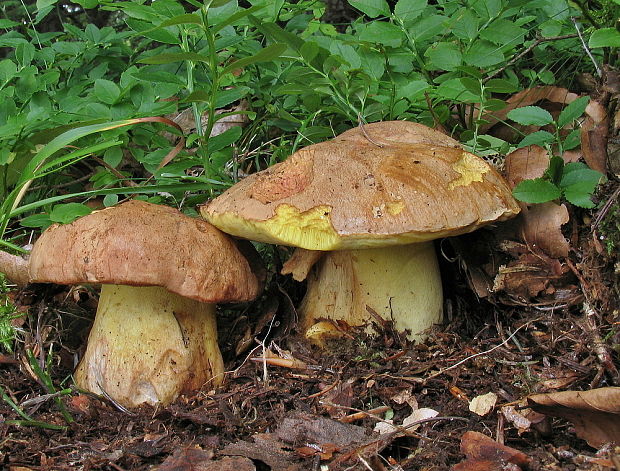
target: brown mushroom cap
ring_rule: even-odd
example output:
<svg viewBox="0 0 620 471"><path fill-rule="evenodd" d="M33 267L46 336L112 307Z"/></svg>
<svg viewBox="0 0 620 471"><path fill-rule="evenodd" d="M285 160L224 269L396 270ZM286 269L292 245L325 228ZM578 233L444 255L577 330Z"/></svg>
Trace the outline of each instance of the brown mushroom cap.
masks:
<svg viewBox="0 0 620 471"><path fill-rule="evenodd" d="M247 261L237 248L234 241L204 220L188 217L174 208L133 200L114 207L92 213L69 224L50 226L34 244L30 259L30 278L32 282L50 282L62 284L93 283L138 286L161 286L174 293L203 302L239 302L252 300L259 294L260 286Z"/></svg>
<svg viewBox="0 0 620 471"><path fill-rule="evenodd" d="M202 215L213 224L228 233L258 241L296 246L312 250L354 249L420 242L469 232L494 221L507 219L519 213L519 208L504 180L492 167L478 157L459 148L456 141L438 132L419 124L404 122L380 122L352 129L331 140L301 149L282 163L247 177L201 209Z"/></svg>

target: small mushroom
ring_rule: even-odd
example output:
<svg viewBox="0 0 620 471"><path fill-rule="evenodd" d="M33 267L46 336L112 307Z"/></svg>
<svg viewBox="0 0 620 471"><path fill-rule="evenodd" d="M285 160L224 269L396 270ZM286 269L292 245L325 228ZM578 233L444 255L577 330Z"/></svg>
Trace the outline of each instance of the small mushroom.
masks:
<svg viewBox="0 0 620 471"><path fill-rule="evenodd" d="M207 220L227 233L257 241L300 247L307 250L327 252L309 272L307 293L299 310L301 326L307 337L317 338L329 333L333 324L323 320L344 321L350 325L365 325L375 312L385 320L394 320L397 329L411 331L410 339L424 339L423 332L442 319L443 296L440 275L432 240L467 233L487 224L515 216L520 211L508 186L497 172L479 157L463 150L455 140L420 124L398 121L376 123L350 130L331 140L301 149L280 164L249 176L200 209L201 213ZM317 254L296 254L285 269L303 280Z"/></svg>
<svg viewBox="0 0 620 471"><path fill-rule="evenodd" d="M86 352L75 372L75 381L79 387L98 394L105 394L124 407L134 407L144 403L166 405L180 394L195 391L205 384L216 385L222 382L224 369L217 341L215 303L250 301L258 295L261 286L248 261L230 238L205 221L189 217L172 208L139 201L130 201L120 205L90 214L66 225L54 225L47 229L35 243L29 261L29 277L31 282L49 282L63 284L97 283L102 285L96 317L89 336Z"/></svg>

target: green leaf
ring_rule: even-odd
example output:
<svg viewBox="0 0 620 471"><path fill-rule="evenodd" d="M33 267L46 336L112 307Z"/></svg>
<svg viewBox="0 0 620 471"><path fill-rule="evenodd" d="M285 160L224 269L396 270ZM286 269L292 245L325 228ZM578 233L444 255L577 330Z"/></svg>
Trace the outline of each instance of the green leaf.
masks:
<svg viewBox="0 0 620 471"><path fill-rule="evenodd" d="M505 58L501 48L486 40L480 40L475 41L464 55L463 58L466 64L482 68L486 68L503 62Z"/></svg>
<svg viewBox="0 0 620 471"><path fill-rule="evenodd" d="M573 162L565 165L564 171L560 183L560 187L567 187L576 183L582 182L591 185L592 191L605 178L603 174L590 168L586 164L579 162Z"/></svg>
<svg viewBox="0 0 620 471"><path fill-rule="evenodd" d="M517 147L519 148L531 145L538 145L543 147L548 144L554 142L555 136L549 132L541 130L532 133L524 137L518 145Z"/></svg>
<svg viewBox="0 0 620 471"><path fill-rule="evenodd" d="M620 47L620 32L614 28L602 28L593 32L592 36L590 37L589 44L589 48L608 47Z"/></svg>
<svg viewBox="0 0 620 471"><path fill-rule="evenodd" d="M99 4L99 0L72 0L73 2L78 4L81 6L85 9L91 9L96 8Z"/></svg>
<svg viewBox="0 0 620 471"><path fill-rule="evenodd" d="M82 216L89 214L92 212L91 208L81 203L67 203L54 206L49 216L51 221L63 224L67 224Z"/></svg>
<svg viewBox="0 0 620 471"><path fill-rule="evenodd" d="M533 125L542 126L553 122L553 118L549 112L537 106L528 106L514 109L507 113L507 117L516 122L523 125Z"/></svg>
<svg viewBox="0 0 620 471"><path fill-rule="evenodd" d="M480 31L480 37L501 46L512 45L523 44L524 36L527 31L519 27L512 21L504 20L506 19L497 19L486 28Z"/></svg>
<svg viewBox="0 0 620 471"><path fill-rule="evenodd" d="M38 213L40 214L35 214L24 218L20 220L20 225L24 227L37 228L46 228L52 224L53 222L47 213Z"/></svg>
<svg viewBox="0 0 620 471"><path fill-rule="evenodd" d="M428 58L427 67L430 70L441 70L452 71L462 64L462 56L458 46L455 43L437 42L427 49L424 55Z"/></svg>
<svg viewBox="0 0 620 471"><path fill-rule="evenodd" d="M280 56L287 48L286 44L276 43L262 49L257 53L252 56L243 58L231 63L222 69L222 74L225 74L252 64L260 62L270 61Z"/></svg>
<svg viewBox="0 0 620 471"><path fill-rule="evenodd" d="M120 88L113 82L109 80L103 79L96 79L94 86L94 93L97 98L104 103L111 105L115 103L120 96L121 92Z"/></svg>
<svg viewBox="0 0 620 471"><path fill-rule="evenodd" d="M58 1L59 0L37 0L36 2L36 6L37 10L42 10L51 6L55 5Z"/></svg>
<svg viewBox="0 0 620 471"><path fill-rule="evenodd" d="M480 98L479 94L475 94L469 91L463 84L459 78L454 78L444 82L436 89L436 93L440 98L450 100L466 103L475 103L479 102Z"/></svg>
<svg viewBox="0 0 620 471"><path fill-rule="evenodd" d="M564 139L563 144L563 150L571 150L576 148L580 146L581 142L581 128L576 128L571 131Z"/></svg>
<svg viewBox="0 0 620 471"><path fill-rule="evenodd" d="M560 129L567 125L571 123L578 118L584 113L587 106L591 97L585 96L577 99L570 103L563 109L558 118L557 123L557 127Z"/></svg>
<svg viewBox="0 0 620 471"><path fill-rule="evenodd" d="M405 23L412 21L419 17L423 12L426 8L428 4L428 0L398 0L394 8L394 15Z"/></svg>
<svg viewBox="0 0 620 471"><path fill-rule="evenodd" d="M550 182L541 178L536 178L538 179L525 180L519 183L513 190L513 196L520 201L528 203L541 203L557 199L561 197L561 191L557 186Z"/></svg>
<svg viewBox="0 0 620 471"><path fill-rule="evenodd" d="M571 203L577 206L585 208L593 208L595 205L591 199L592 194L595 188L587 182L578 182L563 188L564 197Z"/></svg>
<svg viewBox="0 0 620 471"><path fill-rule="evenodd" d="M153 56L146 58L138 60L139 63L150 64L155 65L166 64L188 60L189 61L210 63L210 57L198 53L190 52L181 52L179 53L167 53L157 54Z"/></svg>
<svg viewBox="0 0 620 471"><path fill-rule="evenodd" d="M359 40L381 44L391 47L399 47L406 38L401 29L395 25L391 23L380 21L374 21L369 23L366 27L362 29L359 35Z"/></svg>
<svg viewBox="0 0 620 471"><path fill-rule="evenodd" d="M563 159L561 157L554 155L549 159L549 163L548 167L544 173L544 176L554 184L558 185L563 173L564 163Z"/></svg>
<svg viewBox="0 0 620 471"><path fill-rule="evenodd" d="M221 134L209 138L208 143L209 152L215 152L224 148L230 145L239 139L242 133L242 128L239 126L233 126Z"/></svg>
<svg viewBox="0 0 620 471"><path fill-rule="evenodd" d="M184 15L179 15L164 21L158 26L159 28L163 27L176 25L183 24L194 24L201 25L203 24L202 20L200 16L195 14L182 14Z"/></svg>
<svg viewBox="0 0 620 471"><path fill-rule="evenodd" d="M460 39L467 40L472 40L478 35L478 19L469 8L462 8L452 15L451 22L451 30L454 35Z"/></svg>
<svg viewBox="0 0 620 471"><path fill-rule="evenodd" d="M496 93L511 93L516 92L519 88L513 83L507 80L503 79L492 79L485 83L485 88L490 91Z"/></svg>
<svg viewBox="0 0 620 471"><path fill-rule="evenodd" d="M355 8L361 11L365 14L371 18L375 18L379 16L383 16L387 17L390 16L390 9L387 1L383 0L348 0L349 4Z"/></svg>
<svg viewBox="0 0 620 471"><path fill-rule="evenodd" d="M0 28L5 29L13 28L14 27L19 25L20 24L16 22L8 19L0 19Z"/></svg>

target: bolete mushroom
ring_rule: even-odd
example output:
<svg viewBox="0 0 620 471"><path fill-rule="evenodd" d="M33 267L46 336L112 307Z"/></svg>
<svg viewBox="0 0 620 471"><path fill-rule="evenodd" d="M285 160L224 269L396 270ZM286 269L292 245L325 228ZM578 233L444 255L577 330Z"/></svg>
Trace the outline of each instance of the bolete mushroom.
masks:
<svg viewBox="0 0 620 471"><path fill-rule="evenodd" d="M432 240L470 232L486 224L516 216L519 208L503 178L482 159L460 148L458 142L437 131L415 123L397 121L375 123L347 131L333 139L301 149L284 161L268 169L249 176L200 209L201 213L207 220L227 233L257 241L299 247L312 251L328 251L309 273L307 293L299 310L301 327L308 337L320 336L330 331L330 323L321 320L344 321L351 325L366 325L374 312L386 320L394 319L396 329L411 331L411 339L421 339L425 330L441 320L443 302L441 280ZM297 252L287 268L298 280L305 277L308 267L317 258L316 252Z"/></svg>
<svg viewBox="0 0 620 471"><path fill-rule="evenodd" d="M133 407L142 404L168 404L180 394L195 391L205 384L216 385L223 380L223 362L217 342L215 303L250 301L259 294L260 284L251 267L232 239L203 220L189 217L172 208L139 201L130 201L120 205L92 213L66 225L54 225L47 229L35 243L29 261L29 277L31 282L50 282L62 284L98 283L102 285L96 317L89 336L86 352L75 372L75 381L79 387L98 394L104 393L124 407Z"/></svg>

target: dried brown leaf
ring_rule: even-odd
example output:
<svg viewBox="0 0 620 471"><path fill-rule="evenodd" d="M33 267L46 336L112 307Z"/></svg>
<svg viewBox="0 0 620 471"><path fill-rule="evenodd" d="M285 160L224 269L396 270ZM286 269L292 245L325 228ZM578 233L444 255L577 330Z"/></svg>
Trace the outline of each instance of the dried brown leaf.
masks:
<svg viewBox="0 0 620 471"><path fill-rule="evenodd" d="M170 456L159 466L153 469L156 471L212 471L217 468L210 468L210 464L212 464L213 451L209 450L204 450L197 448L192 447L179 449Z"/></svg>
<svg viewBox="0 0 620 471"><path fill-rule="evenodd" d="M265 463L273 470L290 471L302 471L303 467L299 464L296 452L292 450L274 434L264 433L260 434L256 434L252 436L253 442L241 441L227 445L221 453L225 455L240 456L255 460L259 460Z"/></svg>
<svg viewBox="0 0 620 471"><path fill-rule="evenodd" d="M523 147L516 150L507 155L505 161L505 175L509 185L513 188L519 183L524 180L542 177L549 164L549 158L547 150L542 147L535 145Z"/></svg>
<svg viewBox="0 0 620 471"><path fill-rule="evenodd" d="M581 126L581 146L585 161L591 168L604 174L606 173L607 151L607 141L609 124L609 120L604 106L595 101L590 101L586 111L587 115Z"/></svg>
<svg viewBox="0 0 620 471"><path fill-rule="evenodd" d="M470 401L469 406L469 410L480 416L485 416L494 408L497 401L498 397L494 392L490 392L483 395L476 396Z"/></svg>
<svg viewBox="0 0 620 471"><path fill-rule="evenodd" d="M604 444L610 442L620 445L620 387L607 387L584 391L568 391L553 393L532 395L528 397L528 404L536 411L548 415L565 418L573 424L577 435L587 441L592 447L599 448Z"/></svg>
<svg viewBox="0 0 620 471"><path fill-rule="evenodd" d="M560 258L567 257L570 246L569 242L562 233L562 225L568 223L569 219L569 212L564 204L559 205L553 202L547 202L545 203L537 204L527 207L523 205L521 214L520 235L523 241L527 243L536 253L540 249L546 254L554 258Z"/></svg>
<svg viewBox="0 0 620 471"><path fill-rule="evenodd" d="M453 467L453 471L474 471L517 470L528 467L530 463L530 458L523 453L513 448L500 444L489 437L481 433L472 431L468 431L462 436L461 443L461 451L467 458Z"/></svg>

